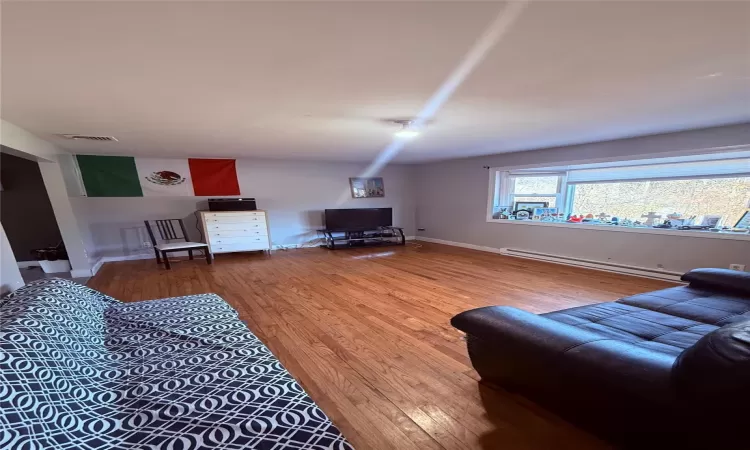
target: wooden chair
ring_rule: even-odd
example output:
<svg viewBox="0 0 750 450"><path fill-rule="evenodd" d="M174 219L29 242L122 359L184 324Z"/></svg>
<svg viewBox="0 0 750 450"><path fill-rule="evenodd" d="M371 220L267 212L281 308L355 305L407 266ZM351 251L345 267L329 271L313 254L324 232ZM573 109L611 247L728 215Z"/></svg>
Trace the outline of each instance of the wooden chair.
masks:
<svg viewBox="0 0 750 450"><path fill-rule="evenodd" d="M190 260L194 260L193 250L202 250L205 254L207 264L212 264L212 258L206 243L193 242L189 241L183 220L181 219L165 219L167 220L144 221L153 246L156 257L157 264L161 264L163 259L166 269L171 269L171 265L168 257L168 252L187 251ZM160 241L157 241L152 226L153 221L159 234ZM175 228L175 222L179 224L179 229ZM170 242L181 240L185 242Z"/></svg>

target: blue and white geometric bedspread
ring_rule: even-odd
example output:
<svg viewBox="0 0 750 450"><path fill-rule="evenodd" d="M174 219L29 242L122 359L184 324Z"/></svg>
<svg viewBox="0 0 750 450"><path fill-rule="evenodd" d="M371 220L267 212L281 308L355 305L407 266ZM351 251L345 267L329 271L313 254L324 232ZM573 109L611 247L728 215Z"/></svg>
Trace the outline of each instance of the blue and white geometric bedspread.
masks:
<svg viewBox="0 0 750 450"><path fill-rule="evenodd" d="M95 449L319 449L352 450L349 443L270 352L238 318L237 313L217 295L207 294L126 304L69 280L38 280L0 301L0 449Z"/></svg>

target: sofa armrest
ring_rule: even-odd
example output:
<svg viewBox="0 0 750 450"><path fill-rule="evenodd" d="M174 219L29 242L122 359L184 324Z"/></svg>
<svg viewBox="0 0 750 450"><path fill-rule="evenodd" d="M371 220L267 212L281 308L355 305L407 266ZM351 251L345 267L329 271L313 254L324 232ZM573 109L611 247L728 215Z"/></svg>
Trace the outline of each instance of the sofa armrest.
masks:
<svg viewBox="0 0 750 450"><path fill-rule="evenodd" d="M526 347L530 351L546 350L561 353L575 346L602 339L601 335L515 308L503 306L493 306L470 310L459 314L451 319L451 323L455 328L486 341L495 342L505 346L517 346Z"/></svg>
<svg viewBox="0 0 750 450"><path fill-rule="evenodd" d="M685 274L680 278L684 281L688 282L695 287L726 291L742 295L750 295L750 273L731 270L727 269L705 268L691 270Z"/></svg>
<svg viewBox="0 0 750 450"><path fill-rule="evenodd" d="M564 360L566 369L580 379L607 385L612 389L621 390L657 403L668 404L673 401L675 392L672 383L672 370L677 357L639 346L629 342L607 339L580 345L565 352Z"/></svg>
<svg viewBox="0 0 750 450"><path fill-rule="evenodd" d="M625 392L659 401L669 401L672 391L670 384L671 373L676 357L658 352L627 342L610 339L605 336L511 307L485 307L464 312L450 320L453 326L493 346L492 355L483 354L480 361L472 361L482 376L483 370L494 375L496 369L513 377L532 376L532 370L518 370L519 367L546 367L555 370L544 376L551 376L555 372L574 380L577 384L606 387L608 391Z"/></svg>

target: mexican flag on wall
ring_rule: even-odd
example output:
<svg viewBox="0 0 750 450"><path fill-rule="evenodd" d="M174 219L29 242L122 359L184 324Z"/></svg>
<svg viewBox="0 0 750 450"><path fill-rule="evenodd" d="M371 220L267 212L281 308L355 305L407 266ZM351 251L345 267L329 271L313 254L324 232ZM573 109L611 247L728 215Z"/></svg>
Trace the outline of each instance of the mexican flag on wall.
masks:
<svg viewBox="0 0 750 450"><path fill-rule="evenodd" d="M152 196L217 196L240 195L240 191L236 171L236 161L232 159L167 159L92 155L75 155L86 192L88 197L129 197Z"/></svg>

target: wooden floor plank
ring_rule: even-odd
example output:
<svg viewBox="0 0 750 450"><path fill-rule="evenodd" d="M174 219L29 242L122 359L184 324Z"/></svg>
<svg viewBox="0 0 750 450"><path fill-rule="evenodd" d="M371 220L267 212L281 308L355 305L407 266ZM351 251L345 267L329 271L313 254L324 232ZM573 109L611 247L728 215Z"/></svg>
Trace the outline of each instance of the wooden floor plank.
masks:
<svg viewBox="0 0 750 450"><path fill-rule="evenodd" d="M218 293L237 310L242 320L263 341L358 449L406 449L463 450L488 449L607 448L602 442L517 395L481 385L470 364L461 333L450 326L450 317L464 310L489 305L510 305L538 313L615 299L622 296L668 287L669 283L516 258L422 242L417 246L343 250L305 249L259 254L220 255L211 267L200 260L175 262L170 272L149 260L106 263L88 285L124 301L133 301L210 292Z"/></svg>

